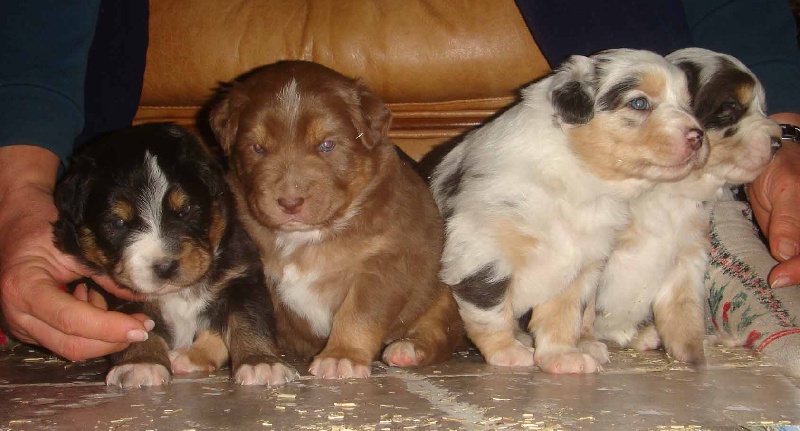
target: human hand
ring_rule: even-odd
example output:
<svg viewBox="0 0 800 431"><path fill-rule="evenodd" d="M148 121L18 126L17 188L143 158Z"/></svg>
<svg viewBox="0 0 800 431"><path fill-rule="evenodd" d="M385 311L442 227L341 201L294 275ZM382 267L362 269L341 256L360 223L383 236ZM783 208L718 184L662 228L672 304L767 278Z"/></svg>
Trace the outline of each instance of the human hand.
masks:
<svg viewBox="0 0 800 431"><path fill-rule="evenodd" d="M779 262L770 272L768 280L773 289L800 283L800 143L786 142L776 154L774 159L767 168L748 188L748 196L757 222L767 237L771 254ZM776 114L771 118L783 123L800 124L800 114Z"/></svg>
<svg viewBox="0 0 800 431"><path fill-rule="evenodd" d="M24 157L12 163L2 163L4 172L0 175L0 186L8 185L8 178L20 179L14 187L0 187L0 285L0 303L10 335L24 342L40 345L69 360L78 360L105 355L124 349L131 342L144 340L153 324L145 315L130 315L105 310L105 302L82 288L76 289L74 296L62 291L59 287L90 274L77 261L55 249L51 223L56 219L57 211L53 203L52 188L48 181L30 180ZM114 294L131 298L130 294L103 277L93 277L105 289ZM25 157L30 156L30 151L39 152L34 159L39 163L42 157L54 157L53 177L58 161L49 151L34 147L26 147ZM2 147L0 151L0 160L14 153L16 147Z"/></svg>

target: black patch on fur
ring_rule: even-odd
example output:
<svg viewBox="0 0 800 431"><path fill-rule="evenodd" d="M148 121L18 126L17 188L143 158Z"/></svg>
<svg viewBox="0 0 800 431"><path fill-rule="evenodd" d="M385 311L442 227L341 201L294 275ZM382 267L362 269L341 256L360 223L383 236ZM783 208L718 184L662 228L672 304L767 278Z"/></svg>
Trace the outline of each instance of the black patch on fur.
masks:
<svg viewBox="0 0 800 431"><path fill-rule="evenodd" d="M720 59L720 68L714 73L709 82L700 89L693 107L696 115L705 129L720 129L732 126L740 120L748 108L737 97L739 88L748 87L755 87L756 82L752 76L740 69L728 59Z"/></svg>
<svg viewBox="0 0 800 431"><path fill-rule="evenodd" d="M486 265L471 275L462 280L460 283L453 287L455 293L459 298L472 304L479 308L488 309L495 307L500 304L503 299L508 288L510 279L508 277L498 280L493 280L494 268L492 265Z"/></svg>
<svg viewBox="0 0 800 431"><path fill-rule="evenodd" d="M697 97L700 85L700 79L701 67L699 64L689 61L678 62L677 65L684 73L687 79L688 88L691 99L691 105L694 106L696 98Z"/></svg>
<svg viewBox="0 0 800 431"><path fill-rule="evenodd" d="M586 84L578 81L570 81L556 88L552 92L552 103L561 121L568 124L585 124L589 122L593 116L594 108L594 101L592 96L586 87Z"/></svg>
<svg viewBox="0 0 800 431"><path fill-rule="evenodd" d="M636 78L628 78L614 85L604 94L598 99L598 110L607 111L612 111L617 109L626 103L624 98L625 94L639 86L641 82Z"/></svg>
<svg viewBox="0 0 800 431"><path fill-rule="evenodd" d="M725 130L725 131L723 135L726 139L727 138L734 136L738 131L738 128L736 127L732 127Z"/></svg>
<svg viewBox="0 0 800 431"><path fill-rule="evenodd" d="M459 163L458 167L447 176L442 182L442 194L448 198L451 198L455 196L459 193L460 187L463 177L465 173L465 169L462 163Z"/></svg>

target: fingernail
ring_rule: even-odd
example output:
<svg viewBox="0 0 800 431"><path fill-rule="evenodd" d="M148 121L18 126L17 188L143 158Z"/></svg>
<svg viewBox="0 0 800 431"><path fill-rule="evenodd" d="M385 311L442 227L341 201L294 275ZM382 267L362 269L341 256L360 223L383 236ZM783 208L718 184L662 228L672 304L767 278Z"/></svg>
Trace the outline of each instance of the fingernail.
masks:
<svg viewBox="0 0 800 431"><path fill-rule="evenodd" d="M790 282L789 277L785 276L779 276L779 277L775 279L771 286L773 289L786 287L786 286L790 285Z"/></svg>
<svg viewBox="0 0 800 431"><path fill-rule="evenodd" d="M781 239L778 244L777 250L779 255L785 260L790 259L798 255L798 247L797 243L789 239Z"/></svg>
<svg viewBox="0 0 800 431"><path fill-rule="evenodd" d="M148 319L143 323L145 327L148 332L152 330L154 328L155 324L156 323L152 320Z"/></svg>
<svg viewBox="0 0 800 431"><path fill-rule="evenodd" d="M127 333L127 337L128 341L135 342L139 342L146 341L148 338L148 334L146 331L138 330L132 330Z"/></svg>

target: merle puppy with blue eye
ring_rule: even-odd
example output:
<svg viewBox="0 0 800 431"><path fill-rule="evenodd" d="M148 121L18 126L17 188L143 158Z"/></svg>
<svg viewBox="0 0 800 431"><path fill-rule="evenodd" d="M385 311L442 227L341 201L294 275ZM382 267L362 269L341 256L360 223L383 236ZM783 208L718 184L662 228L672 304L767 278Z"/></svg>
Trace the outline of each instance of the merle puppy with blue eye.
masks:
<svg viewBox="0 0 800 431"><path fill-rule="evenodd" d="M680 180L705 161L708 151L700 125L691 110L687 80L681 70L653 52L620 49L601 52L590 57L573 56L548 77L521 89L521 100L487 124L467 135L433 171L431 189L447 224L441 279L452 286L468 334L489 364L501 366L534 366L551 373L586 373L599 371L609 357L604 344L591 340L580 341L582 314L594 297L601 270L621 230L627 225L630 201L658 183ZM517 333L520 319L527 334ZM525 343L534 338L535 350Z"/></svg>
<svg viewBox="0 0 800 431"><path fill-rule="evenodd" d="M112 356L113 367L106 377L107 384L125 387L152 386L170 382L172 374L215 370L230 360L233 377L239 384L278 385L294 380L297 372L279 359L274 338L274 310L256 246L236 220L232 199L220 164L208 154L188 131L176 125L156 123L124 129L101 136L77 154L55 191L55 202L60 214L53 227L56 245L98 273L109 275L120 285L144 296L145 302L124 302L114 307L120 311L146 313L157 323L148 340L132 344L125 350Z"/></svg>

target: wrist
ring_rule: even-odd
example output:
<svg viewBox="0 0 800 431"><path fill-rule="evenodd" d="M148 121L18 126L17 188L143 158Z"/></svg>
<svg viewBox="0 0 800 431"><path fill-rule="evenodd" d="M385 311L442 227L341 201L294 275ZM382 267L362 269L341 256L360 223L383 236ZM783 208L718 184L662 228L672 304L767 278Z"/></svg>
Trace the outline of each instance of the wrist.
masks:
<svg viewBox="0 0 800 431"><path fill-rule="evenodd" d="M4 166L0 171L0 204L11 194L16 190L32 187L52 192L55 182L60 162L58 157L50 151L44 148L27 145L15 145L11 146L0 147L0 166Z"/></svg>

